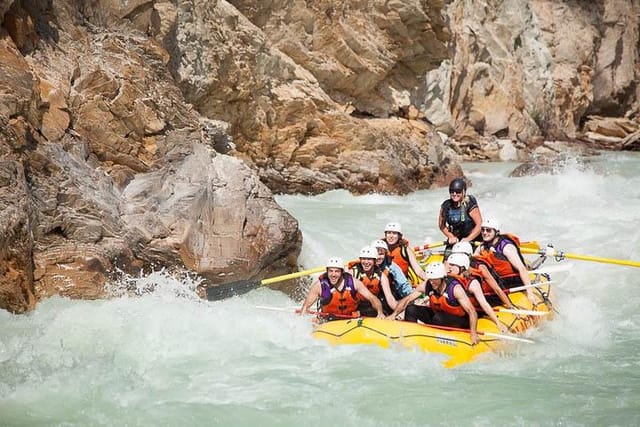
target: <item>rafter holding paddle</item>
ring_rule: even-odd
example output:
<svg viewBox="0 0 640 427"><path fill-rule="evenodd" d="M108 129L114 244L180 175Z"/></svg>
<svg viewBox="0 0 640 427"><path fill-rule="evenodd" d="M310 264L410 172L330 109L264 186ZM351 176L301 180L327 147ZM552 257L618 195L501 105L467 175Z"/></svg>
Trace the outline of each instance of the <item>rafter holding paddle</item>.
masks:
<svg viewBox="0 0 640 427"><path fill-rule="evenodd" d="M206 290L207 299L211 301L221 300L246 293L263 285L267 285L293 279L306 276L325 271L326 267L323 266L288 274L260 280L242 280L221 284L216 286L208 287Z"/></svg>

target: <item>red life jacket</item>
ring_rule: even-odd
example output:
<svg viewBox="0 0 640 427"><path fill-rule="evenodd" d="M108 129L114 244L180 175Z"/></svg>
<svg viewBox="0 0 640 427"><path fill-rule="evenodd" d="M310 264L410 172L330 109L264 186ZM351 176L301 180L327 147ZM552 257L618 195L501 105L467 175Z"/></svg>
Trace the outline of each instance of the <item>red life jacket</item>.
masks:
<svg viewBox="0 0 640 427"><path fill-rule="evenodd" d="M459 285L464 286L459 280L457 276L445 277L446 285L445 289L442 294L438 294L432 287L432 292L429 292L429 307L435 312L442 311L459 317L463 317L467 315L466 311L464 310L455 297L453 291L455 287Z"/></svg>

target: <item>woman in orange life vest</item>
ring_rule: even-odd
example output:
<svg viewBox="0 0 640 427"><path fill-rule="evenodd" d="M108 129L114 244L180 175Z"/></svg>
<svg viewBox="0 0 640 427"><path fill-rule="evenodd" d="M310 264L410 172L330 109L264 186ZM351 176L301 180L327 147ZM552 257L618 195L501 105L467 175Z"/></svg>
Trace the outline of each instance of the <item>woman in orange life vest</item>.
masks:
<svg viewBox="0 0 640 427"><path fill-rule="evenodd" d="M502 304L509 308L515 308L515 307L499 285L486 263L478 260L473 257L473 249L471 243L462 241L464 242L455 243L451 249L451 254L458 253L466 254L469 258L470 262L470 272L478 278L485 294L492 293L494 294L484 297L490 305L494 306Z"/></svg>
<svg viewBox="0 0 640 427"><path fill-rule="evenodd" d="M526 285L530 285L529 273L523 256L519 249L519 240L516 236L508 234L500 234L500 227L499 223L496 219L490 218L483 221L481 230L483 242L476 250L475 254L477 258L486 262L497 274L502 286L509 288ZM526 291L528 299L534 307L537 303L536 299L531 289L527 287Z"/></svg>
<svg viewBox="0 0 640 427"><path fill-rule="evenodd" d="M485 298L483 290L477 277L473 275L469 268L470 264L469 256L463 253L452 253L447 259L446 263L448 267L448 277L456 278L464 287L476 311L483 310L496 325L501 333L509 333L508 329L500 322L492 307Z"/></svg>
<svg viewBox="0 0 640 427"><path fill-rule="evenodd" d="M382 307L380 300L370 292L360 280L354 279L352 275L344 270L344 263L342 259L337 257L331 257L326 264L326 272L320 275L310 288L300 311L301 314L309 314L309 308L320 298L320 312L329 314L329 320L337 319L357 315L358 298L358 294L362 295L375 308L378 318L384 318Z"/></svg>
<svg viewBox="0 0 640 427"><path fill-rule="evenodd" d="M398 314L405 310L405 321L417 322L419 320L427 324L470 329L470 337L473 344L478 344L477 329L477 314L462 285L456 278L446 278L446 270L443 262L431 262L426 269L427 281L417 286L411 294L401 300L392 314L386 318L395 319ZM424 293L429 297L429 306L410 304Z"/></svg>
<svg viewBox="0 0 640 427"><path fill-rule="evenodd" d="M446 237L450 246L459 241L481 241L480 233L482 218L476 198L471 195L466 193L467 187L466 182L461 178L456 178L450 182L449 187L450 198L443 202L440 209L438 221L439 228Z"/></svg>
<svg viewBox="0 0 640 427"><path fill-rule="evenodd" d="M398 265L414 287L426 279L425 274L417 260L413 251L409 246L409 242L402 237L402 232L400 224L396 222L389 222L384 229L385 236L382 240L386 242L388 246L389 254L393 261Z"/></svg>
<svg viewBox="0 0 640 427"><path fill-rule="evenodd" d="M390 314L397 305L397 301L391 290L388 278L388 271L384 270L376 265L376 259L378 255L377 250L370 246L364 246L359 253L359 261L355 263L351 266L351 271L354 278L361 281L369 291L381 301L384 313ZM376 311L372 306L362 295L358 294L357 297L359 302L358 306L358 310L362 316L369 317L375 317Z"/></svg>

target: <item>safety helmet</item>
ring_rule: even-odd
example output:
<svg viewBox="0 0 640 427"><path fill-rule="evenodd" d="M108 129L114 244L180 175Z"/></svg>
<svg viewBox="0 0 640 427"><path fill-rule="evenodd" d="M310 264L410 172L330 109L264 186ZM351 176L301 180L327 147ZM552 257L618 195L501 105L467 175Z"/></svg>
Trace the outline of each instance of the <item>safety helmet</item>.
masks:
<svg viewBox="0 0 640 427"><path fill-rule="evenodd" d="M371 246L374 248L381 248L386 250L387 251L388 251L388 247L387 243L383 240L376 240L372 242Z"/></svg>
<svg viewBox="0 0 640 427"><path fill-rule="evenodd" d="M462 192L466 191L467 187L466 183L463 178L456 178L451 181L449 185L449 192L453 191Z"/></svg>
<svg viewBox="0 0 640 427"><path fill-rule="evenodd" d="M377 250L374 248L370 246L364 246L360 251L359 257L361 258L365 258L376 259L378 255Z"/></svg>
<svg viewBox="0 0 640 427"><path fill-rule="evenodd" d="M468 269L470 265L469 256L463 253L453 253L447 258L447 262L452 265L454 265Z"/></svg>
<svg viewBox="0 0 640 427"><path fill-rule="evenodd" d="M399 223L395 222L389 222L385 227L384 231L387 232L393 232L402 233L401 225Z"/></svg>
<svg viewBox="0 0 640 427"><path fill-rule="evenodd" d="M330 258L329 258L326 264L326 268L339 268L344 270L344 262L341 258L337 257L332 257Z"/></svg>
<svg viewBox="0 0 640 427"><path fill-rule="evenodd" d="M481 227L486 228L491 228L497 230L495 231L500 231L500 225L499 221L494 218L485 218L487 219L483 219L481 226Z"/></svg>
<svg viewBox="0 0 640 427"><path fill-rule="evenodd" d="M451 250L451 253L463 253L469 255L473 254L473 249L471 243L467 241L461 241L454 244Z"/></svg>
<svg viewBox="0 0 640 427"><path fill-rule="evenodd" d="M438 279L446 277L445 265L441 262L432 262L426 266L425 272L427 279Z"/></svg>

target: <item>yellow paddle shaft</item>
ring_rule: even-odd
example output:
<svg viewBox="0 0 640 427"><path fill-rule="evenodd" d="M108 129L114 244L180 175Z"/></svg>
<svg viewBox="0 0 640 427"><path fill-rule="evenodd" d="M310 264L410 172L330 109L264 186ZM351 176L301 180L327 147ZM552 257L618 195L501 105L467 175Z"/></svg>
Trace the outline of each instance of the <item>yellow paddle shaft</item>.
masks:
<svg viewBox="0 0 640 427"><path fill-rule="evenodd" d="M323 272L327 269L324 265L323 267L318 267L311 269L306 270L275 277L271 278L263 279L260 282L261 285L266 285L279 282L297 278L305 276ZM355 261L349 261L350 263Z"/></svg>
<svg viewBox="0 0 640 427"><path fill-rule="evenodd" d="M605 263L628 266L636 267L640 267L640 262L599 257L569 253L554 251L552 256L556 256L561 257L572 259ZM521 253L536 254L544 254L544 250L541 251L532 249L525 248L521 248Z"/></svg>

